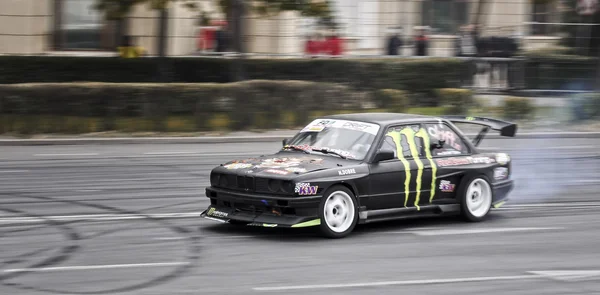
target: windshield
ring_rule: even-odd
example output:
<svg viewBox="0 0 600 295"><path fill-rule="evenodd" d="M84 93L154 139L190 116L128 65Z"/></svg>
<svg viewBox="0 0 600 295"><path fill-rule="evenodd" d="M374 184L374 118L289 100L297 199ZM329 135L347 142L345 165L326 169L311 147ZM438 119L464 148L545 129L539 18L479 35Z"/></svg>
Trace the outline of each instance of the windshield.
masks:
<svg viewBox="0 0 600 295"><path fill-rule="evenodd" d="M355 121L323 119L317 119L310 123L293 138L284 149L300 149L310 152L317 152L320 150L325 150L332 153L331 156L338 154L349 159L362 160L368 152L379 130L380 126L375 124Z"/></svg>

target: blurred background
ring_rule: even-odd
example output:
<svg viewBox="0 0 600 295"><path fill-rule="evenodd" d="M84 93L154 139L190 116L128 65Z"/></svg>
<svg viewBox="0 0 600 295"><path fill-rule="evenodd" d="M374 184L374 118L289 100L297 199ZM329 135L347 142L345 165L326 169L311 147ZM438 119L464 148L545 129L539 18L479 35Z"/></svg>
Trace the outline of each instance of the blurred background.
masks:
<svg viewBox="0 0 600 295"><path fill-rule="evenodd" d="M600 125L600 17L598 1L592 0L193 0L0 0L0 294L247 294L279 291L284 293L337 294L418 294L600 294L598 253L600 166L598 149ZM273 153L281 148L281 140L290 137L311 120L322 115L358 112L399 112L415 114L485 116L518 123L517 138L486 137L481 146L509 152L513 161L512 177L516 182L509 202L484 223L470 224L451 218L402 221L362 226L349 238L333 241L316 238L311 231L227 227L197 218L209 203L204 194L211 168L230 160ZM471 137L476 130L464 130Z"/></svg>

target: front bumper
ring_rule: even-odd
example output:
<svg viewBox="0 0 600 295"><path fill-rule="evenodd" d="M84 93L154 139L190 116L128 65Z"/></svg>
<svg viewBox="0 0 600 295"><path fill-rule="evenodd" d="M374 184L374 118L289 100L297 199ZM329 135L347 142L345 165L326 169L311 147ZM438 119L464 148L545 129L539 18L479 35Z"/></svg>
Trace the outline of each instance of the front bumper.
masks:
<svg viewBox="0 0 600 295"><path fill-rule="evenodd" d="M321 200L321 196L299 197L288 196L251 194L237 191L232 191L210 187L206 189L206 196L211 199L211 204L206 210L201 213L201 217L211 220L222 222L230 222L245 223L250 226L277 227L302 227L320 225L317 211Z"/></svg>
<svg viewBox="0 0 600 295"><path fill-rule="evenodd" d="M492 185L493 195L492 206L495 208L502 206L505 202L509 200L508 196L511 191L513 190L514 186L514 180L510 179L502 181L498 182L497 182Z"/></svg>

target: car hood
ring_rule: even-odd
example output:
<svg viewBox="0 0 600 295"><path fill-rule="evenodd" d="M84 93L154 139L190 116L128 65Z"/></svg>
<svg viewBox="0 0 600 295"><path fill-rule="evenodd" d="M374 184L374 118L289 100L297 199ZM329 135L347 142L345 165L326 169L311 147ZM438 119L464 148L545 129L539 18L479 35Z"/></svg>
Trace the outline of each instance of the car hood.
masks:
<svg viewBox="0 0 600 295"><path fill-rule="evenodd" d="M242 159L230 161L217 168L220 172L232 171L229 173L234 173L240 175L244 174L257 176L296 175L303 174L320 170L343 167L355 163L355 160L347 160L339 158L336 156L307 154L299 152L279 152L279 153L252 158Z"/></svg>

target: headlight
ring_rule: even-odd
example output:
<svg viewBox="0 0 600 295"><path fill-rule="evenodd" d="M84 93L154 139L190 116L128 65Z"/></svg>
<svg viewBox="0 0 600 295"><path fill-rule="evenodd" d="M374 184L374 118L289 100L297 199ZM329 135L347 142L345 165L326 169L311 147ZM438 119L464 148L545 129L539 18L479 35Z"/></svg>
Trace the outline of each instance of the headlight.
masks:
<svg viewBox="0 0 600 295"><path fill-rule="evenodd" d="M496 162L502 165L506 165L509 161L510 163L510 158L508 154L504 153L498 153L500 154L496 154Z"/></svg>

